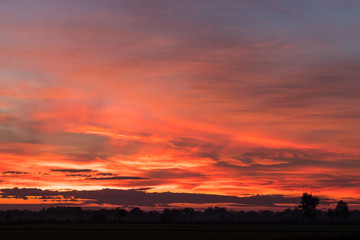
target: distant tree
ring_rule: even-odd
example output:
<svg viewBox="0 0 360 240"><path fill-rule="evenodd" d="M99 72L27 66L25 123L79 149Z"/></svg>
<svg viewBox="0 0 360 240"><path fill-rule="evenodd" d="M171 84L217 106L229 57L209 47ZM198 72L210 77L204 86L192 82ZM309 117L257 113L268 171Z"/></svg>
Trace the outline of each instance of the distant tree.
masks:
<svg viewBox="0 0 360 240"><path fill-rule="evenodd" d="M139 217L143 215L144 215L144 211L142 210L138 207L135 207L131 209L129 213L133 216Z"/></svg>
<svg viewBox="0 0 360 240"><path fill-rule="evenodd" d="M299 207L301 210L304 216L308 218L313 219L316 217L316 208L319 204L319 198L315 196L312 196L312 194L309 194L305 192L302 197L301 200Z"/></svg>
<svg viewBox="0 0 360 240"><path fill-rule="evenodd" d="M204 213L210 215L223 215L227 213L227 209L225 208L220 207L216 206L214 207L209 207L206 209L205 209Z"/></svg>
<svg viewBox="0 0 360 240"><path fill-rule="evenodd" d="M342 200L338 202L336 207L334 211L335 218L336 217L348 217L349 215L349 211L348 204Z"/></svg>
<svg viewBox="0 0 360 240"><path fill-rule="evenodd" d="M181 209L164 209L161 218L163 222L175 222L179 221L180 218L181 220L182 213Z"/></svg>
<svg viewBox="0 0 360 240"><path fill-rule="evenodd" d="M141 209L138 207L133 207L128 213L124 219L131 222L141 222L145 221L146 217L146 212Z"/></svg>
<svg viewBox="0 0 360 240"><path fill-rule="evenodd" d="M334 209L328 209L326 213L326 216L330 218L332 221L335 216L335 214Z"/></svg>
<svg viewBox="0 0 360 240"><path fill-rule="evenodd" d="M278 212L277 215L282 219L287 222L296 222L300 219L302 215L302 211L296 207L293 209L289 208L284 210L283 212Z"/></svg>
<svg viewBox="0 0 360 240"><path fill-rule="evenodd" d="M186 222L186 220L190 220L194 218L195 214L195 210L192 208L185 208L182 210L183 216L183 218Z"/></svg>
<svg viewBox="0 0 360 240"><path fill-rule="evenodd" d="M125 216L126 216L128 212L124 209L117 208L115 209L118 221L122 221Z"/></svg>
<svg viewBox="0 0 360 240"><path fill-rule="evenodd" d="M105 213L99 210L98 211L94 211L92 212L91 221L101 223L99 222L104 222L106 221L106 217Z"/></svg>
<svg viewBox="0 0 360 240"><path fill-rule="evenodd" d="M208 207L204 212L204 216L215 221L223 221L229 214L227 213L229 213L226 208L216 206L214 207Z"/></svg>

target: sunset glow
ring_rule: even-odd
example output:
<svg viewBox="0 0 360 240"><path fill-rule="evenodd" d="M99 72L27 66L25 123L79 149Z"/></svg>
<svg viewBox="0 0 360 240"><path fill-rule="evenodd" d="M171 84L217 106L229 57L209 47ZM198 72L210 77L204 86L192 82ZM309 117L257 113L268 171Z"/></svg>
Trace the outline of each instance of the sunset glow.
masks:
<svg viewBox="0 0 360 240"><path fill-rule="evenodd" d="M26 188L56 191L95 191L103 189L137 190L148 193L181 193L222 195L235 197L278 195L286 197L299 197L304 192L310 192L326 199L349 199L350 207L357 207L356 203L360 197L360 103L359 28L360 18L358 1L286 1L89 1L59 1L0 1L0 173L1 189ZM56 204L54 199L42 200L31 193L28 199L11 194L6 198L4 193L0 204ZM88 195L79 195L72 203L80 205L102 205L84 201ZM59 197L58 202L70 202L69 198ZM116 206L116 202L103 202L109 206Z"/></svg>

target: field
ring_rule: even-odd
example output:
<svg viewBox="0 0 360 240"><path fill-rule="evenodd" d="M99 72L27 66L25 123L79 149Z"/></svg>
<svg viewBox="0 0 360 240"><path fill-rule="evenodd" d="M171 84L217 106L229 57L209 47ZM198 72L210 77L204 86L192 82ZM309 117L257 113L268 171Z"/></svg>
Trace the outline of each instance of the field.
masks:
<svg viewBox="0 0 360 240"><path fill-rule="evenodd" d="M92 240L139 239L154 239L158 240L167 239L173 240L184 239L188 240L193 239L205 239L209 240L216 239L294 239L360 239L360 225L289 225L279 224L277 225L265 224L171 224L40 224L36 225L0 225L0 239L45 239L58 240L81 239Z"/></svg>

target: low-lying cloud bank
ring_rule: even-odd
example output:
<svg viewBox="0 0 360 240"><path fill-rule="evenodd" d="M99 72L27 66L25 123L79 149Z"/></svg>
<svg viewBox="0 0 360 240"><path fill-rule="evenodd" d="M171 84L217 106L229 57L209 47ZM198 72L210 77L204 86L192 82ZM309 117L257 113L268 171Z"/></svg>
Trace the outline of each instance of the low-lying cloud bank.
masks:
<svg viewBox="0 0 360 240"><path fill-rule="evenodd" d="M179 203L186 204L230 204L234 206L255 207L273 207L284 206L282 207L292 206L300 202L300 197L288 197L284 195L260 195L240 197L234 196L217 195L209 194L179 193L164 192L160 193L148 193L142 189L132 190L107 189L97 190L83 190L79 191L75 190L64 191L44 190L33 188L14 188L10 189L0 189L0 199L10 198L27 200L30 198L36 198L50 203L55 202L60 200L68 203L72 202L78 204L79 201L83 201L83 205L92 204L104 205L105 204L127 206L141 206L145 207L166 206ZM321 199L321 204L328 205L336 201L329 199Z"/></svg>

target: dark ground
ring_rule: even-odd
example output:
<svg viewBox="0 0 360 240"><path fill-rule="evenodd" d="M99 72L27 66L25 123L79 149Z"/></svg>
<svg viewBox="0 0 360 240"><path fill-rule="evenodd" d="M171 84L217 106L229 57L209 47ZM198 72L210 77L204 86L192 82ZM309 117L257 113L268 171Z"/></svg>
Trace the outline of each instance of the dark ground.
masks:
<svg viewBox="0 0 360 240"><path fill-rule="evenodd" d="M37 225L0 225L0 239L7 239L11 240L22 239L34 239L68 240L72 239L85 240L89 240L140 239L156 239L160 240L165 239L175 240L180 239L184 240L197 239L205 239L209 240L216 239L307 239L360 239L360 225L309 225L263 224L39 224Z"/></svg>

